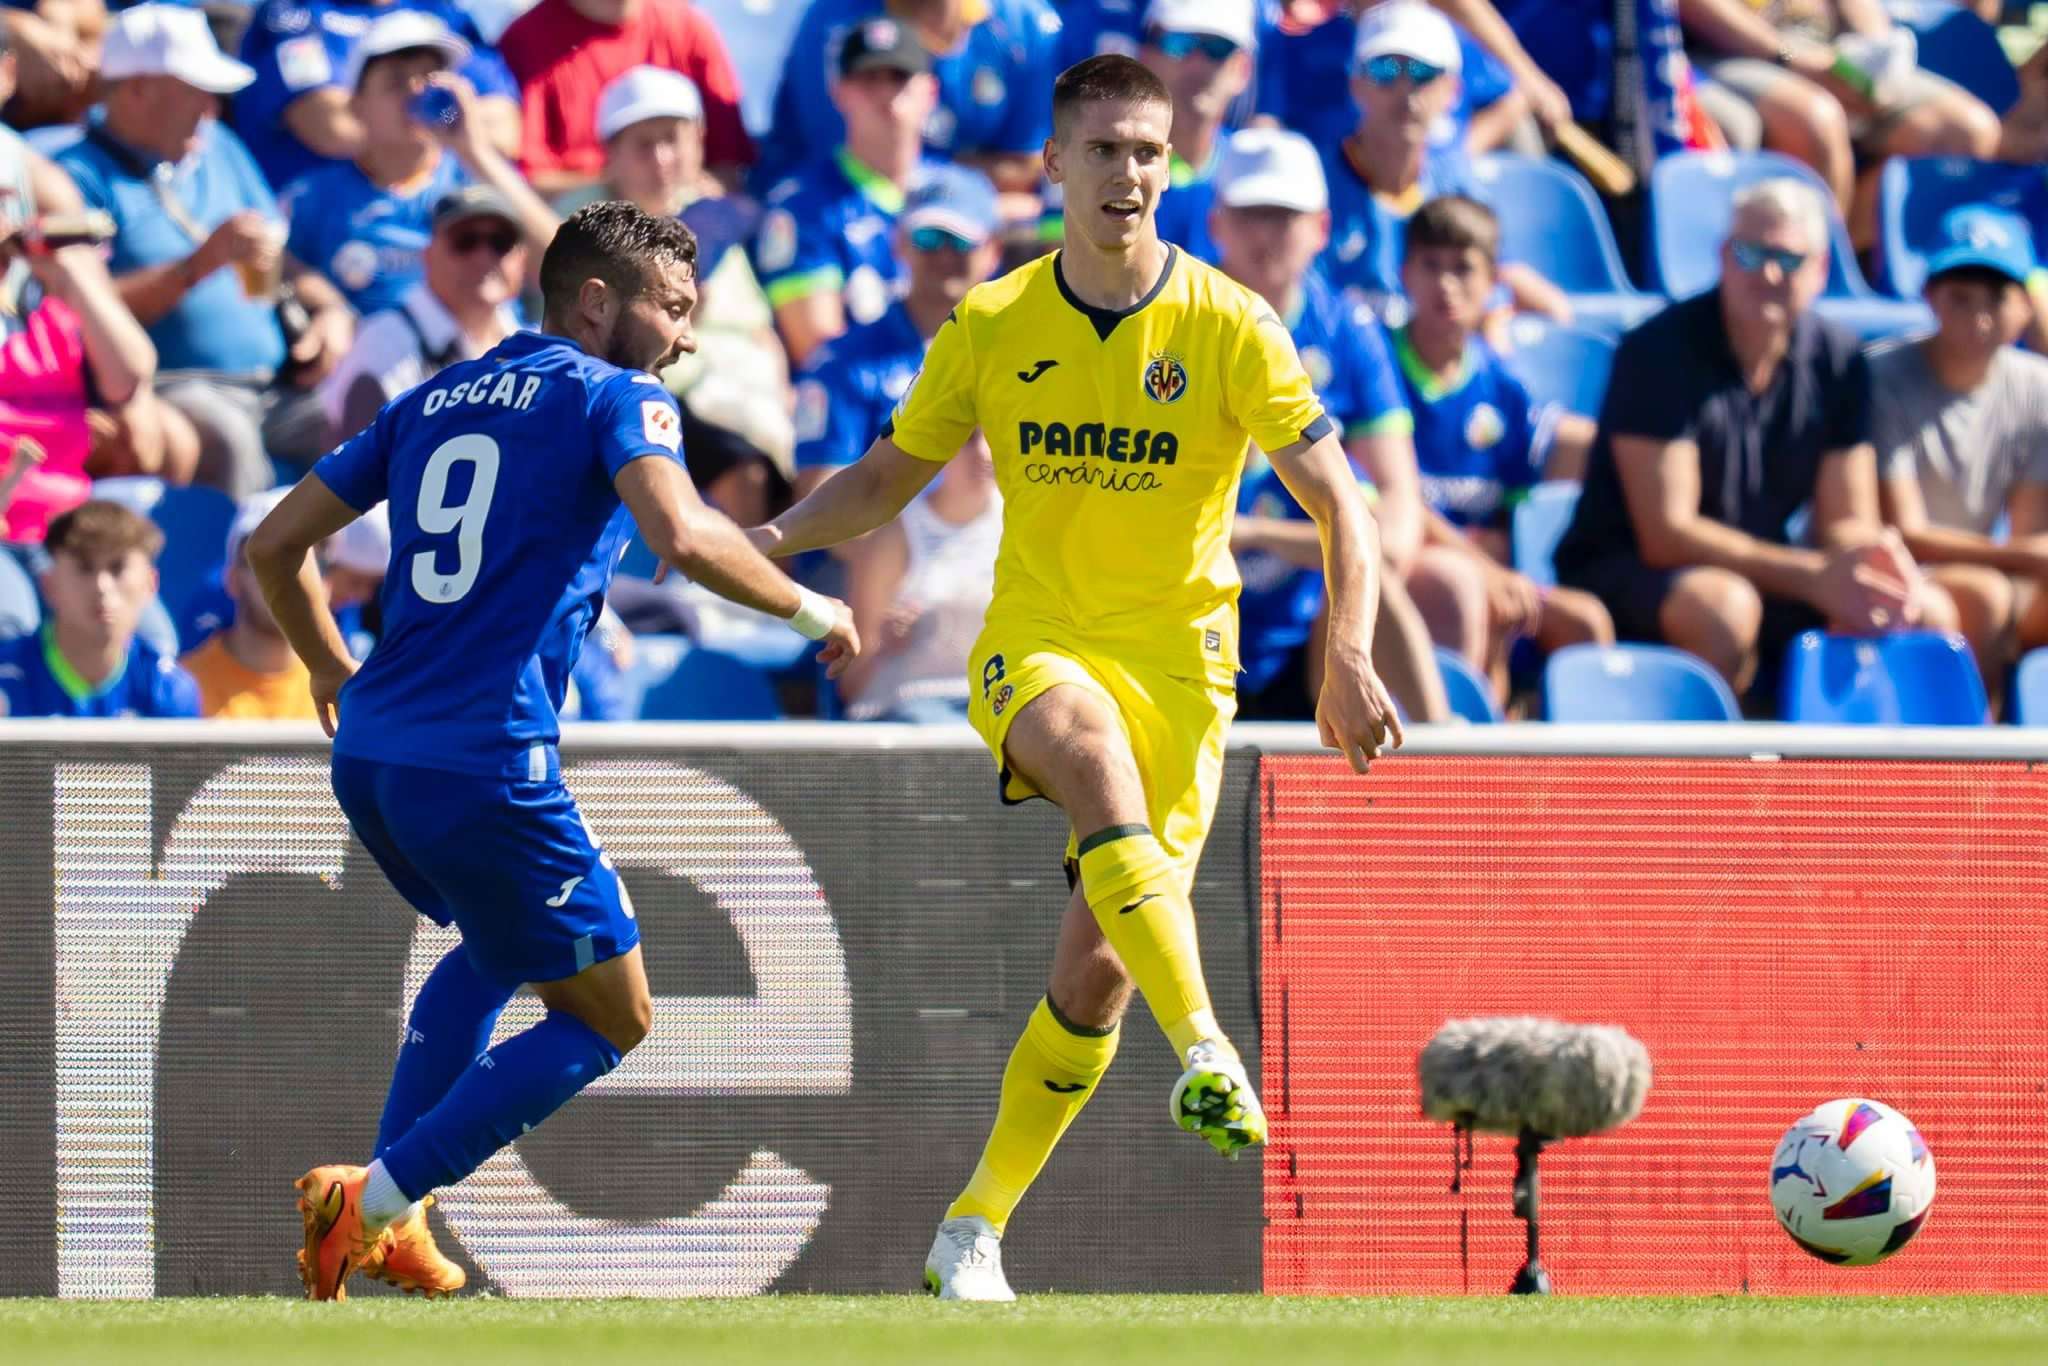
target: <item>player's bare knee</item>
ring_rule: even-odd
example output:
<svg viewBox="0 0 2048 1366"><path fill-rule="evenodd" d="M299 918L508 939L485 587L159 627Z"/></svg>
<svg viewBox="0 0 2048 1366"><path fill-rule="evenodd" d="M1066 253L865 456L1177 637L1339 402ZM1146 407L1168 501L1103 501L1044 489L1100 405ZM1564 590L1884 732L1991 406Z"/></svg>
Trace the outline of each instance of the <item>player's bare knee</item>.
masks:
<svg viewBox="0 0 2048 1366"><path fill-rule="evenodd" d="M1054 975L1048 986L1048 996L1057 1013L1065 1020L1087 1029L1108 1029L1118 1025L1127 1007L1133 990L1128 973L1112 951L1090 955L1077 962L1057 964Z"/></svg>
<svg viewBox="0 0 2048 1366"><path fill-rule="evenodd" d="M1060 686L1043 693L1019 714L1006 740L1006 751L1014 767L1054 799L1084 835L1105 825L1143 818L1144 802L1142 783L1125 734L1103 700L1078 687Z"/></svg>

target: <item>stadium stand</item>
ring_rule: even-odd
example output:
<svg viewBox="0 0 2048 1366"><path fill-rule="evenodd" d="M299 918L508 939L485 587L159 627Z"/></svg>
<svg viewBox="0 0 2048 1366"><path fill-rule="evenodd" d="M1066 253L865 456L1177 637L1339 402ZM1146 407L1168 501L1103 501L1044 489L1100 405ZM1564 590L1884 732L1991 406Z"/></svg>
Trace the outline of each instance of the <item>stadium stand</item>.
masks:
<svg viewBox="0 0 2048 1366"><path fill-rule="evenodd" d="M2022 658L2016 670L2012 694L2013 721L2023 726L2048 726L2048 648L2033 650Z"/></svg>
<svg viewBox="0 0 2048 1366"><path fill-rule="evenodd" d="M1553 587L1557 581L1553 557L1557 546L1571 522L1579 499L1580 487L1576 482L1548 481L1533 487L1526 498L1514 506L1511 523L1512 558L1515 569L1542 587Z"/></svg>
<svg viewBox="0 0 2048 1366"><path fill-rule="evenodd" d="M1663 646L1619 644L1610 647L1574 646L1555 652L1545 666L1543 684L1545 715L1550 721L1587 723L1736 721L1741 715L1730 688L1712 668L1687 652Z"/></svg>
<svg viewBox="0 0 2048 1366"><path fill-rule="evenodd" d="M1501 260L1529 265L1568 294L1575 319L1615 331L1625 330L1660 308L1665 300L1638 291L1630 281L1606 215L1590 186L1574 170L1558 161L1502 152L1476 158L1471 171L1476 195L1498 214L1502 231Z"/></svg>
<svg viewBox="0 0 2048 1366"><path fill-rule="evenodd" d="M1786 721L1843 724L1900 725L1983 725L1988 708L1983 684L1970 651L1960 637L1924 632L1904 632L1880 638L1849 637L1811 631L1800 634L1788 652L1782 679L1781 715Z"/></svg>
<svg viewBox="0 0 2048 1366"><path fill-rule="evenodd" d="M1452 712L1455 716L1474 724L1494 724L1503 722L1505 718L1494 698L1490 684L1463 656L1438 645L1435 654Z"/></svg>
<svg viewBox="0 0 2048 1366"><path fill-rule="evenodd" d="M1878 271L1883 287L1904 298L1917 298L1926 278L1925 246L1935 239L1938 224L1949 210L1968 204L1987 204L2007 209L2025 219L2039 240L2048 234L2048 183L2039 167L1975 161L1961 158L1899 158L1888 162L1881 173Z"/></svg>
<svg viewBox="0 0 2048 1366"><path fill-rule="evenodd" d="M1510 349L1503 354L1509 370L1525 385L1536 404L1555 403L1572 413L1598 417L1616 351L1613 337L1589 327L1559 324L1529 313L1515 317L1509 324Z"/></svg>
<svg viewBox="0 0 2048 1366"><path fill-rule="evenodd" d="M717 651L692 647L683 653L673 672L647 690L639 705L641 720L675 721L775 721L784 715L767 675L738 660Z"/></svg>
<svg viewBox="0 0 2048 1366"><path fill-rule="evenodd" d="M1887 0L1885 7L1894 22L1915 34L1920 68L1954 82L1975 95L1998 114L2004 115L2020 98L2019 83L1999 41L1997 31L1976 14L1944 0Z"/></svg>

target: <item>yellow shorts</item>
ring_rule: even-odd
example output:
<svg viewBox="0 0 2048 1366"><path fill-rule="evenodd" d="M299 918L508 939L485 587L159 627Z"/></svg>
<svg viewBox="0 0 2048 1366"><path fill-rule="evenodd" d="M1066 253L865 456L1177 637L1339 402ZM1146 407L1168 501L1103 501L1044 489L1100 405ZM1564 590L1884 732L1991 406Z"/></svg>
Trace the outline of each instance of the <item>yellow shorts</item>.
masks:
<svg viewBox="0 0 2048 1366"><path fill-rule="evenodd" d="M1186 677L1046 640L1038 628L1008 628L990 622L969 657L970 722L985 741L999 769L999 795L1012 805L1043 794L1009 768L1003 745L1012 720L1035 697L1057 685L1075 685L1104 700L1123 727L1146 792L1149 826L1190 883L1219 798L1228 727L1236 712L1235 691L1204 679ZM1078 833L1070 833L1067 858L1076 859Z"/></svg>

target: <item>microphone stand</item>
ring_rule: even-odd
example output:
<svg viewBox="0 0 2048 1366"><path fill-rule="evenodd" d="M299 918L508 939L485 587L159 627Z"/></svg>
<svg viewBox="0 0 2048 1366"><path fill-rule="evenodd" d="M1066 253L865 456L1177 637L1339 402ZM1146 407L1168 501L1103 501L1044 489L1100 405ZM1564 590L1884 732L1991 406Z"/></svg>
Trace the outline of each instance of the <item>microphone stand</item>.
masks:
<svg viewBox="0 0 2048 1366"><path fill-rule="evenodd" d="M1539 1200L1538 1157L1549 1140L1525 1126L1520 1132L1516 1146L1516 1172L1513 1185L1513 1204L1515 1216L1526 1222L1526 1262L1517 1274L1510 1290L1511 1295L1547 1295L1551 1293L1551 1281L1539 1257Z"/></svg>

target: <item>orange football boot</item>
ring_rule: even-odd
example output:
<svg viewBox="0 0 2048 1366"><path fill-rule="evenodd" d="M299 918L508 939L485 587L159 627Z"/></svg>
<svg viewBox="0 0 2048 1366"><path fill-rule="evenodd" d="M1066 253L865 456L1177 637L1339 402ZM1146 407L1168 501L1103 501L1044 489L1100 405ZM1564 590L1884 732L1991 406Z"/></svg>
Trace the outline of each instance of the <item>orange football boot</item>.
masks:
<svg viewBox="0 0 2048 1366"><path fill-rule="evenodd" d="M360 1268L362 1274L411 1294L431 1299L453 1294L466 1284L466 1272L439 1250L432 1235L425 1212L434 1204L434 1196L423 1197L414 1213L395 1222L385 1230Z"/></svg>
<svg viewBox="0 0 2048 1366"><path fill-rule="evenodd" d="M379 1239L365 1235L360 1201L368 1173L366 1167L336 1164L313 1168L296 1182L304 1229L304 1245L298 1265L309 1300L346 1300L345 1280L367 1260Z"/></svg>

